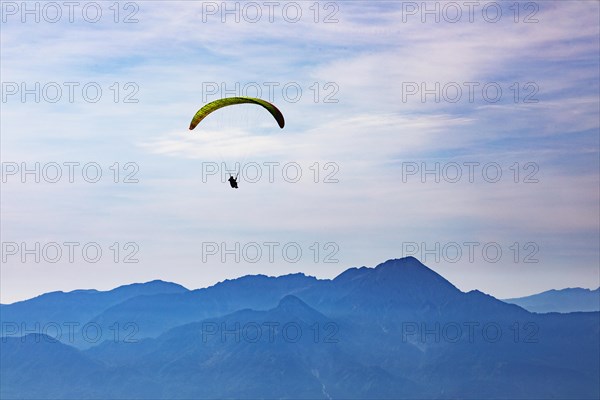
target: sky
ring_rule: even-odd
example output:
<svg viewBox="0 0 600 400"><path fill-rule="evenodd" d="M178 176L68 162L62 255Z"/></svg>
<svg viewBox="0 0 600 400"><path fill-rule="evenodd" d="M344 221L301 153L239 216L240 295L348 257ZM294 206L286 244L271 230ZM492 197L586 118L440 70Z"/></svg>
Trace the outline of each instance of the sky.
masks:
<svg viewBox="0 0 600 400"><path fill-rule="evenodd" d="M0 2L1 144L2 177L0 303L11 303L51 291L90 288L105 290L124 284L161 279L196 289L248 274L281 275L298 272L329 279L354 266L374 266L389 259L413 255L464 291L477 289L501 299L568 287L597 288L600 284L600 195L599 2L570 0L529 2L388 2L384 1L212 2L181 1L89 2ZM266 110L252 104L228 107L212 114L193 131L187 130L194 113L209 101L232 96L255 96L273 102L285 116L286 126L281 130ZM229 172L239 173L239 190L231 190L226 180Z"/></svg>

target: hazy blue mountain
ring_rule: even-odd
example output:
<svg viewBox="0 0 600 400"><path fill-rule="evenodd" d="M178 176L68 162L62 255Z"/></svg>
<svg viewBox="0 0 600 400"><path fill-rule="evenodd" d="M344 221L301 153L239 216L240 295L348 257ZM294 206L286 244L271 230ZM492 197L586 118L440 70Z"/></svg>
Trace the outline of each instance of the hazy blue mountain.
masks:
<svg viewBox="0 0 600 400"><path fill-rule="evenodd" d="M338 316L352 318L357 316L371 320L384 319L388 321L399 320L403 321L410 320L411 316L427 316L453 319L464 314L483 316L490 313L510 315L526 315L525 310L503 302L477 291L466 293L462 292L438 274L425 266L412 256L406 258L389 260L373 268L349 269L331 281L324 282L323 286L316 286L300 291L297 295L311 305L319 309Z"/></svg>
<svg viewBox="0 0 600 400"><path fill-rule="evenodd" d="M81 324L108 308L131 298L143 295L147 296L161 293L170 294L187 292L189 290L178 284L157 280L145 283L137 283L118 287L109 291L85 290L77 290L69 292L50 292L31 299L10 304L0 305L0 317L3 322L9 322L18 324L25 323L28 328L33 326L37 323L43 325L52 322L60 325L66 322L77 322Z"/></svg>
<svg viewBox="0 0 600 400"><path fill-rule="evenodd" d="M98 393L93 377L101 373L104 369L102 364L91 359L74 348L56 341L45 335L30 334L20 338L2 338L0 343L1 387L1 398L17 398L21 397L38 398L61 398L65 396L65 387L69 385L73 388L69 397L90 397Z"/></svg>
<svg viewBox="0 0 600 400"><path fill-rule="evenodd" d="M472 301L476 293L467 294L463 293L439 275L422 264L414 258L410 257L401 260L390 260L373 268L350 269L331 280L321 280L301 274L294 274L277 277L269 277L262 275L248 276L222 282L210 287L182 293L162 294L141 298L135 297L107 309L90 319L101 326L107 340L114 333L111 329L116 323L120 327L135 325L136 331L134 336L138 339L157 336L176 326L233 312L242 308L265 309L275 307L284 295L294 294L311 306L342 318L358 317L362 320L371 322L371 318L386 318L389 313L398 320L404 320L413 314L425 312L450 315L452 308L479 307L484 314L491 308L511 309L513 313L525 311L515 306L509 306L489 296L482 302ZM85 348L90 343L75 343ZM129 330L122 333L133 333Z"/></svg>
<svg viewBox="0 0 600 400"><path fill-rule="evenodd" d="M278 277L268 277L263 275L245 276L237 279L224 281L210 287L182 293L158 295L132 298L107 309L90 319L100 325L106 334L116 322L121 328L132 323L138 330L135 334L136 338L155 337L174 327L188 323L212 317L224 315L244 308L263 309L268 309L276 306L281 298L289 294L293 294L306 288L321 282L315 278L300 274L292 274Z"/></svg>
<svg viewBox="0 0 600 400"><path fill-rule="evenodd" d="M254 275L223 282L209 288L188 292L134 297L108 308L95 318L120 318L139 323L156 336L135 341L124 339L105 341L85 350L59 343L42 343L14 337L2 339L1 388L0 397L75 398L350 398L358 399L440 398L597 399L600 395L600 312L536 314L477 291L463 293L438 274L411 257L385 262L374 268L351 268L332 280L319 280L299 274L275 278ZM52 363L52 359L65 359L68 363ZM148 322L153 314L157 322Z"/></svg>
<svg viewBox="0 0 600 400"><path fill-rule="evenodd" d="M288 295L283 298L275 308L265 311L243 310L222 317L209 319L175 328L155 339L147 340L135 345L139 348L133 352L125 343L107 343L86 351L89 356L107 363L106 354L126 354L120 361L129 368L142 368L146 376L153 376L155 381L164 383L159 396L166 398L214 398L218 397L237 398L380 398L385 392L389 398L416 392L417 385L400 376L395 376L376 366L362 364L343 344L354 328L319 313L294 296Z"/></svg>
<svg viewBox="0 0 600 400"><path fill-rule="evenodd" d="M111 368L93 359L74 347L64 344L46 335L29 334L20 338L1 338L0 347L0 399L90 399L105 398L109 399L154 398L154 393L160 389L159 384L137 371L116 366Z"/></svg>
<svg viewBox="0 0 600 400"><path fill-rule="evenodd" d="M600 311L600 288L593 290L581 288L568 288L560 290L551 290L525 297L505 299L503 301L521 306L529 311L540 313L557 312L564 313L581 311L586 312Z"/></svg>

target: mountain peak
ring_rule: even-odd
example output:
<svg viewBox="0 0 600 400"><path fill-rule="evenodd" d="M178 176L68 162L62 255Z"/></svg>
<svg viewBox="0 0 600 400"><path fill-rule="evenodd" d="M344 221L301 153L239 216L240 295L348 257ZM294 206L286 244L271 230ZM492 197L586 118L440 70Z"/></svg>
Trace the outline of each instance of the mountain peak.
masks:
<svg viewBox="0 0 600 400"><path fill-rule="evenodd" d="M382 275L387 279L394 279L412 284L426 284L429 282L432 284L436 283L446 287L450 287L457 290L456 287L436 272L426 266L414 257L410 256L404 258L388 260L376 266L375 271L378 275Z"/></svg>
<svg viewBox="0 0 600 400"><path fill-rule="evenodd" d="M377 265L376 268L385 268L391 266L406 268L423 268L429 270L429 268L419 261L419 260L412 256L407 257L390 259L382 263Z"/></svg>
<svg viewBox="0 0 600 400"><path fill-rule="evenodd" d="M403 294L401 296L419 298L431 294L435 297L444 296L461 293L461 291L440 275L423 264L417 259L413 257L405 257L397 259L390 259L372 268L363 267L359 268L351 268L338 275L333 282L354 290L365 291L370 294L381 294L381 290Z"/></svg>
<svg viewBox="0 0 600 400"><path fill-rule="evenodd" d="M296 296L292 295L286 295L279 301L278 308L301 307L309 307L306 303Z"/></svg>
<svg viewBox="0 0 600 400"><path fill-rule="evenodd" d="M322 318L323 316L320 312L311 307L302 300L296 296L292 295L285 295L279 302L278 306L273 310L279 313L283 314L289 317L295 317L308 320L318 318Z"/></svg>
<svg viewBox="0 0 600 400"><path fill-rule="evenodd" d="M463 293L448 281L413 257L387 260L373 268L363 268L349 270L338 276L334 281L345 293L343 301L350 301L358 308L366 307L367 309L376 308L389 301L405 305L412 304L412 305L430 302L442 304Z"/></svg>
<svg viewBox="0 0 600 400"><path fill-rule="evenodd" d="M370 273L376 270L393 269L404 268L402 269L411 268L421 268L429 270L427 267L414 257L411 256L398 259L391 259L379 264L373 268L363 266L359 268L355 267L350 268L344 271L333 279L339 281L349 280L353 280Z"/></svg>

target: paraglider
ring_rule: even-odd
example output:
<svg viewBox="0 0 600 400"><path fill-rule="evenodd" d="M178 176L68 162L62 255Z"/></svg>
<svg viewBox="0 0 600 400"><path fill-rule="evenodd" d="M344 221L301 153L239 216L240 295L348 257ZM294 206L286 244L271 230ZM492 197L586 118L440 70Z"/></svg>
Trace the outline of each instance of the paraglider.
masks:
<svg viewBox="0 0 600 400"><path fill-rule="evenodd" d="M280 128L284 128L285 122L284 117L280 110L273 104L262 99L249 97L232 97L228 98L225 98L213 101L207 104L197 111L192 120L189 127L189 130L193 130L204 119L213 112L221 108L233 105L242 104L254 104L262 106L264 108L273 116ZM228 180L232 188L238 189L237 176L234 178L232 174Z"/></svg>
<svg viewBox="0 0 600 400"><path fill-rule="evenodd" d="M189 129L192 130L205 118L211 113L221 108L228 106L240 104L256 104L261 106L271 113L277 122L280 128L284 127L285 123L283 115L275 105L259 98L245 97L231 97L217 100L211 102L202 107L194 116L190 124Z"/></svg>
<svg viewBox="0 0 600 400"><path fill-rule="evenodd" d="M231 175L228 181L229 181L231 188L233 188L237 189L238 188L237 179L237 175L235 179L232 175Z"/></svg>

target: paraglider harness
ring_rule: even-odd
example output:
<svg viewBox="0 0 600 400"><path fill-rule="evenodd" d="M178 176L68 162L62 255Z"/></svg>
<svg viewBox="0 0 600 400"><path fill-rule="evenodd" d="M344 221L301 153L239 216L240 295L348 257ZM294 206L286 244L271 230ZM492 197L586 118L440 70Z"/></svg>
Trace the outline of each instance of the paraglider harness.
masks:
<svg viewBox="0 0 600 400"><path fill-rule="evenodd" d="M232 174L231 176L230 174L229 182L231 186L231 188L238 188L237 179L239 175L239 171L236 175L235 179Z"/></svg>

